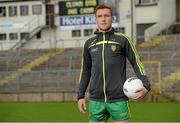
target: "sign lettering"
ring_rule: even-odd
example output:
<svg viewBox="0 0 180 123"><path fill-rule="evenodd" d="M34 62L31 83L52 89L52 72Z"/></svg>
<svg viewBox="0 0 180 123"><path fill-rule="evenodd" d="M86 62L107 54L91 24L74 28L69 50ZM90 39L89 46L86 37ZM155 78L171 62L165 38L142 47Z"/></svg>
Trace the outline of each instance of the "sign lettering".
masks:
<svg viewBox="0 0 180 123"><path fill-rule="evenodd" d="M60 1L59 4L59 14L60 16L69 15L76 15L89 14L93 14L95 13L95 9L98 4L98 0L78 0L76 1Z"/></svg>
<svg viewBox="0 0 180 123"><path fill-rule="evenodd" d="M66 16L61 16L60 19L60 28L63 29L74 29L74 28L78 29L87 28L91 28L96 27L96 19L94 14L89 14L91 15L82 15ZM114 19L113 23L113 27L115 27L119 26L119 19L118 15L113 15Z"/></svg>

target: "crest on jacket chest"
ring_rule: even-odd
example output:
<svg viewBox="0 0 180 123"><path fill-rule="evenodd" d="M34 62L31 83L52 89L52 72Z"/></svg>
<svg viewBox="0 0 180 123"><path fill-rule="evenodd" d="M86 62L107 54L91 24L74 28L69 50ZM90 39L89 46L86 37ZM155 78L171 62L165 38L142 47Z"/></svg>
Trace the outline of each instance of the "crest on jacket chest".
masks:
<svg viewBox="0 0 180 123"><path fill-rule="evenodd" d="M117 48L116 45L111 45L111 49L114 53L115 52Z"/></svg>

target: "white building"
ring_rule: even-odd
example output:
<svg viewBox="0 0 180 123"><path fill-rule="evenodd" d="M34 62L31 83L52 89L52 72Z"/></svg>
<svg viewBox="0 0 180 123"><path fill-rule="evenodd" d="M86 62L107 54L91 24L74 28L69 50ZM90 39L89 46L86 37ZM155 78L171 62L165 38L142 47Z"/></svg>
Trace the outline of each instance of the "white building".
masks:
<svg viewBox="0 0 180 123"><path fill-rule="evenodd" d="M142 41L147 40L158 34L163 30L167 28L176 22L176 0L84 0L67 0L25 0L27 1L19 0L0 0L0 50L15 49L20 47L23 48L45 48L68 47L79 47L83 46L85 40L89 38L93 33L96 29L96 26L94 14L94 8L99 4L107 4L113 7L113 15L115 19L113 26L117 29L123 32L128 36L133 37L135 41Z"/></svg>

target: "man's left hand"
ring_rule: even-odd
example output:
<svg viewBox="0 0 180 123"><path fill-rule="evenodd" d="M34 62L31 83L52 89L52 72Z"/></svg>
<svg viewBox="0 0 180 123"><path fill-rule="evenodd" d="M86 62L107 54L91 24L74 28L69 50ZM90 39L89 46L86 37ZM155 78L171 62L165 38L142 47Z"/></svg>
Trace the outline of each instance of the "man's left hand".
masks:
<svg viewBox="0 0 180 123"><path fill-rule="evenodd" d="M139 93L137 97L134 98L134 100L139 100L145 97L148 92L148 90L144 87L142 87L142 88L136 91L136 93Z"/></svg>

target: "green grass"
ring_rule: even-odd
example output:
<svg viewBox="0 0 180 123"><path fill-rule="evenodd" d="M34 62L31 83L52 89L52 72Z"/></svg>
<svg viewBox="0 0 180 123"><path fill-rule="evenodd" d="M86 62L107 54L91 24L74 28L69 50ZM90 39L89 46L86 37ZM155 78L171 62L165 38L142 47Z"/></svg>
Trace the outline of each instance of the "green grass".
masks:
<svg viewBox="0 0 180 123"><path fill-rule="evenodd" d="M180 122L180 103L134 103L130 104L131 113L132 115L131 120L137 122L137 121L150 122Z"/></svg>
<svg viewBox="0 0 180 123"><path fill-rule="evenodd" d="M79 113L78 109L77 108L77 104L74 102L63 102L65 103L59 102L51 102L53 103L47 102L29 102L31 103L25 102L1 102L0 105L0 122L4 122L8 121L9 122L16 121L21 122L19 121L28 122L58 122L87 122L88 120L88 114L82 115L84 114ZM131 116L131 121L140 122L138 121L145 122L180 122L180 103L146 103L138 102L140 103L131 102L130 104Z"/></svg>

